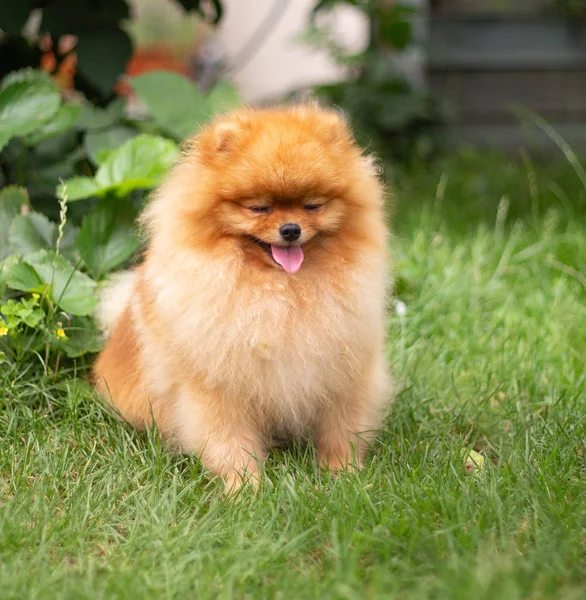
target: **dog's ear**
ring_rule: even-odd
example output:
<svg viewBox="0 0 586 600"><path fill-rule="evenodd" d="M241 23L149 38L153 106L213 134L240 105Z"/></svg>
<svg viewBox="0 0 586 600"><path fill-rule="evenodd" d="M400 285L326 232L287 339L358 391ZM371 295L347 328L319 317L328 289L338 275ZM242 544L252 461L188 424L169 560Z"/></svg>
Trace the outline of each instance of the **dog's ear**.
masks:
<svg viewBox="0 0 586 600"><path fill-rule="evenodd" d="M222 153L229 150L237 137L242 130L242 125L235 121L228 121L224 122L220 122L213 128L214 142L214 151L217 153Z"/></svg>
<svg viewBox="0 0 586 600"><path fill-rule="evenodd" d="M348 141L351 136L349 126L343 113L340 111L327 110L329 111L322 111L320 118L322 124L329 137L328 141L335 142L339 142Z"/></svg>
<svg viewBox="0 0 586 600"><path fill-rule="evenodd" d="M243 132L245 125L241 120L233 119L227 119L216 122L209 128L201 133L196 139L194 145L198 149L201 156L207 159L212 159L227 154L234 146L239 136Z"/></svg>

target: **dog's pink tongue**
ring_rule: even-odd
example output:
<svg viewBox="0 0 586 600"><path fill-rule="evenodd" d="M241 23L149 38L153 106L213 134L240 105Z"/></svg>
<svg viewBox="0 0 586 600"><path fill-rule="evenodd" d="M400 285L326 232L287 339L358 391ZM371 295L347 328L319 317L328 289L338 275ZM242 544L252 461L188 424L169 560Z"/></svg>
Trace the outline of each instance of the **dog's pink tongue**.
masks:
<svg viewBox="0 0 586 600"><path fill-rule="evenodd" d="M281 265L286 272L291 273L296 273L299 269L304 259L303 249L299 246L282 247L274 245L271 245L271 250L273 258L277 263Z"/></svg>

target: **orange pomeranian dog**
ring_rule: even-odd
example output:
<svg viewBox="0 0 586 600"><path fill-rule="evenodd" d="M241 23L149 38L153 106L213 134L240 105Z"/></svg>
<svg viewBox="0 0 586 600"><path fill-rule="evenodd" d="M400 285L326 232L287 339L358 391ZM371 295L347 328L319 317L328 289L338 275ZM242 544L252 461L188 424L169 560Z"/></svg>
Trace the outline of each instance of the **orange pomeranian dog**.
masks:
<svg viewBox="0 0 586 600"><path fill-rule="evenodd" d="M219 119L191 140L182 158L155 195L142 219L150 236L144 262L105 291L100 314L109 339L93 370L98 390L131 424L141 429L155 422L164 437L184 451L197 453L211 472L225 478L227 490L235 490L249 477L255 482L268 449L275 440L313 437L321 466L331 469L358 468L382 421L391 390L383 355L387 259L387 235L383 215L383 192L373 161L356 146L343 121L335 114L310 105L279 109L242 109Z"/></svg>

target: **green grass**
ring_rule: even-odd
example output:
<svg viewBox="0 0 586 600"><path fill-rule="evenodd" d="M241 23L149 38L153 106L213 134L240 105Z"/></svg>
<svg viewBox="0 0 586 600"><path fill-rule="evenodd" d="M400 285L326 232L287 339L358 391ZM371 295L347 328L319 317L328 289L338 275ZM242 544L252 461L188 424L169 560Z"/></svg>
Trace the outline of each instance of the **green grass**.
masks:
<svg viewBox="0 0 586 600"><path fill-rule="evenodd" d="M381 438L363 473L335 478L317 472L312 450L302 447L272 454L263 488L256 497L246 491L237 502L221 498L218 483L209 481L195 458L173 456L154 434L140 435L111 418L96 402L81 378L64 372L55 381L35 375L36 367L3 368L0 414L0 594L2 598L365 598L497 600L586 598L586 192L569 166L514 164L500 156L464 154L398 179L394 249L398 296L406 305L406 315L390 317L389 354L399 391ZM461 453L471 447L487 456L485 471L466 474Z"/></svg>

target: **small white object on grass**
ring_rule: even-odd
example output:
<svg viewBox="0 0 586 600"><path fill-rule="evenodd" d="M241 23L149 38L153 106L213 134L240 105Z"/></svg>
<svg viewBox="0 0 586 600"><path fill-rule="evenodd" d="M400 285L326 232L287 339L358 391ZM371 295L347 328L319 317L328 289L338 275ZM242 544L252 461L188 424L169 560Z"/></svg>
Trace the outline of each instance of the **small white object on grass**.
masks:
<svg viewBox="0 0 586 600"><path fill-rule="evenodd" d="M397 300L395 304L395 308L396 314L400 317L402 317L406 315L407 309L406 305L403 301L399 300Z"/></svg>

